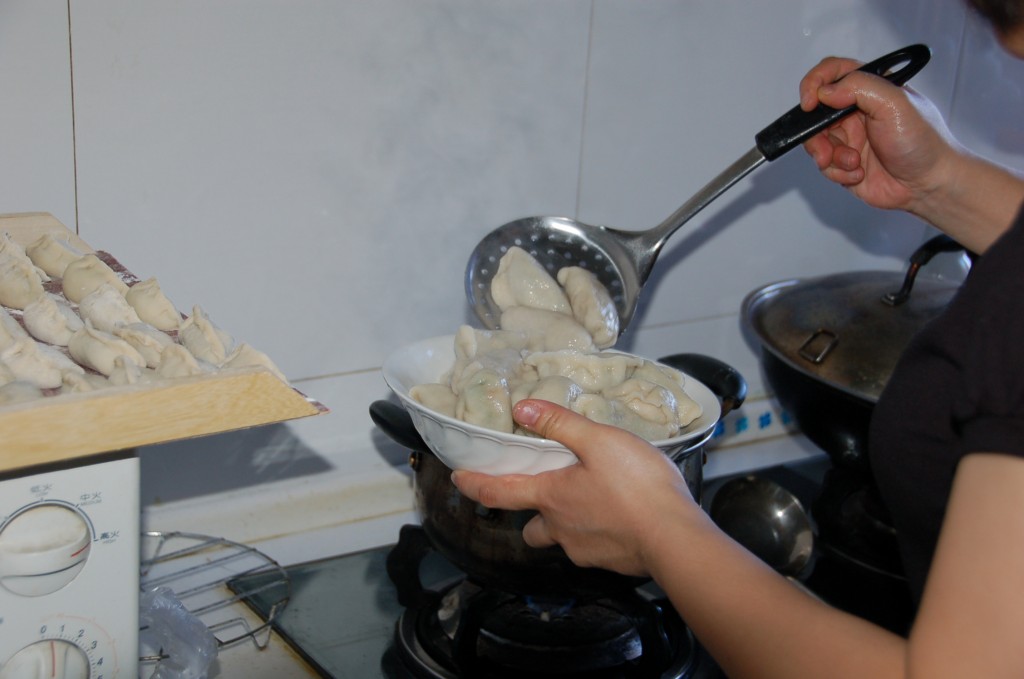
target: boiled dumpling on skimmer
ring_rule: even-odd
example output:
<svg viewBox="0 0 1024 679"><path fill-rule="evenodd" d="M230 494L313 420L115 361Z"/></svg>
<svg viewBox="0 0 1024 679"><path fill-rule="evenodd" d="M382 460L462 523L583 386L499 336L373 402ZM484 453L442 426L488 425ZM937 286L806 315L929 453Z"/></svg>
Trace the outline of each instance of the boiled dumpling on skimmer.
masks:
<svg viewBox="0 0 1024 679"><path fill-rule="evenodd" d="M496 273L491 283L491 296L500 309L505 310L514 306L527 306L571 315L572 311L568 299L556 280L529 253L518 247L512 247L501 259Z"/></svg>
<svg viewBox="0 0 1024 679"><path fill-rule="evenodd" d="M585 353L596 352L596 347L590 333L570 315L543 309L520 306L514 306L502 311L500 322L502 329L517 332L526 337L529 351L555 351L563 349L569 349Z"/></svg>
<svg viewBox="0 0 1024 679"><path fill-rule="evenodd" d="M616 343L619 333L619 317L614 303L606 288L601 284L593 273L581 267L575 266L560 269L557 274L557 281L563 288L569 300L573 317L588 331L599 348L609 348Z"/></svg>

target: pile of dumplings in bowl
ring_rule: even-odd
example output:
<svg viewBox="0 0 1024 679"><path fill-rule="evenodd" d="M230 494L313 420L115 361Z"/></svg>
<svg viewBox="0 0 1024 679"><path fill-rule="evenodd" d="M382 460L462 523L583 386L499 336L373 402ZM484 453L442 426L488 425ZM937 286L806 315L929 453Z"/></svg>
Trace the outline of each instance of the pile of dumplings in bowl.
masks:
<svg viewBox="0 0 1024 679"><path fill-rule="evenodd" d="M489 330L462 325L454 335L428 339L393 353L383 365L384 380L401 400L428 446L447 466L491 473L536 473L573 464L577 458L563 446L520 428L511 417L514 404L531 397L555 402L593 420L629 430L669 453L709 437L720 415L719 401L707 387L669 366L612 349L619 335L618 315L611 297L591 271L573 266L562 268L553 276L524 249L511 246L503 256L491 284L491 296L501 311L499 329Z"/></svg>
<svg viewBox="0 0 1024 679"><path fill-rule="evenodd" d="M164 294L155 278L140 280L123 271L119 273L98 253L81 253L67 241L48 233L24 247L5 232L0 239L0 406L71 392L89 392L102 388L208 374L227 369L262 365L286 383L285 377L266 355L243 342L236 344L232 337L213 323L199 305L194 306L192 316L184 317Z"/></svg>

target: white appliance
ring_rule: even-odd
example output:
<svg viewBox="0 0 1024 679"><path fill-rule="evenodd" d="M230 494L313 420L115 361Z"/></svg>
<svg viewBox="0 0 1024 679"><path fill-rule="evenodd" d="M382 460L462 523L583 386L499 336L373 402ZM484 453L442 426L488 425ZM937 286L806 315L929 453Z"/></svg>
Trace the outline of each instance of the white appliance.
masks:
<svg viewBox="0 0 1024 679"><path fill-rule="evenodd" d="M0 474L0 679L60 678L73 679L108 679L137 677L140 526L139 495L139 459L132 453L94 457L75 465L51 466L22 475Z"/></svg>

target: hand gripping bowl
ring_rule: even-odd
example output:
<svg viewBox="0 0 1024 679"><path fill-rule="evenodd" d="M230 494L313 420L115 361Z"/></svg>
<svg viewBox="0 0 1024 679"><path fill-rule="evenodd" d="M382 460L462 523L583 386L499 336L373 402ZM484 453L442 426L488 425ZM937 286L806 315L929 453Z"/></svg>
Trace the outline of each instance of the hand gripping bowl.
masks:
<svg viewBox="0 0 1024 679"><path fill-rule="evenodd" d="M454 334L422 340L400 349L387 358L383 366L383 375L386 383L397 396L411 416L415 427L432 452L449 468L479 471L491 474L534 474L568 466L576 462L576 456L560 443L547 439L500 432L470 424L428 409L410 396L410 389L419 384L439 382L454 363ZM684 390L702 407L702 414L677 437L652 443L671 458L676 452L699 445L710 437L721 415L721 405L715 394L698 380L687 375Z"/></svg>

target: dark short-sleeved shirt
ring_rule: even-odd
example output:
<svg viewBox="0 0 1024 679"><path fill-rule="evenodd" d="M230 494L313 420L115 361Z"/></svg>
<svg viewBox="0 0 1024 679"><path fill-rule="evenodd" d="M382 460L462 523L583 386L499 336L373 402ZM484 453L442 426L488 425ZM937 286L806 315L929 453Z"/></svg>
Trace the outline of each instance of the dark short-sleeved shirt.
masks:
<svg viewBox="0 0 1024 679"><path fill-rule="evenodd" d="M917 334L901 357L872 415L869 451L875 479L898 534L904 568L914 597L919 601L942 523L957 465L963 457L973 452L992 452L1024 457L1024 209L1011 228L975 262L964 284L942 314Z"/></svg>

